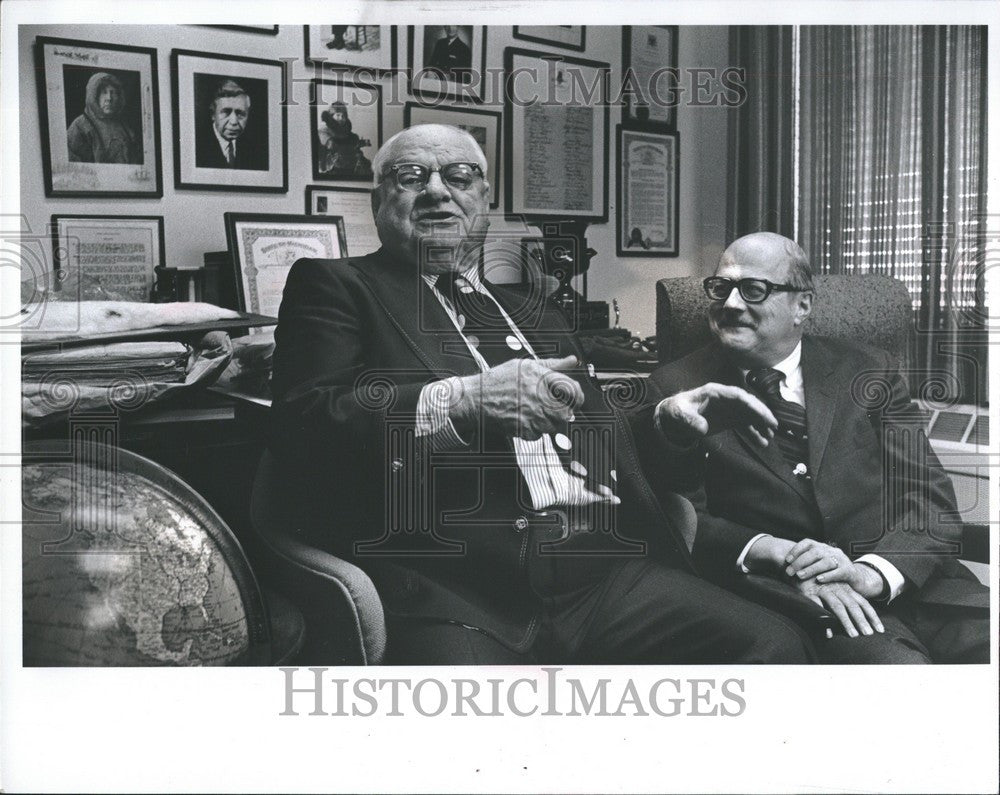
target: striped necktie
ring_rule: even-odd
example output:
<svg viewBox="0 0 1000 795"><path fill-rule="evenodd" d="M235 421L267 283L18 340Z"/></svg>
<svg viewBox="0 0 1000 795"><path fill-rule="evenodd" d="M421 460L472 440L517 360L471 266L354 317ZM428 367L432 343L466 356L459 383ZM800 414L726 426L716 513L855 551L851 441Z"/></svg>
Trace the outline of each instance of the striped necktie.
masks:
<svg viewBox="0 0 1000 795"><path fill-rule="evenodd" d="M228 142L227 157L227 161L229 166L233 166L235 162L235 146L233 141Z"/></svg>
<svg viewBox="0 0 1000 795"><path fill-rule="evenodd" d="M747 384L763 401L772 412L779 423L776 439L777 444L785 459L794 466L793 473L807 477L808 441L805 407L795 402L784 399L780 393L780 384L785 375L779 370L772 368L758 368L748 372L746 378Z"/></svg>

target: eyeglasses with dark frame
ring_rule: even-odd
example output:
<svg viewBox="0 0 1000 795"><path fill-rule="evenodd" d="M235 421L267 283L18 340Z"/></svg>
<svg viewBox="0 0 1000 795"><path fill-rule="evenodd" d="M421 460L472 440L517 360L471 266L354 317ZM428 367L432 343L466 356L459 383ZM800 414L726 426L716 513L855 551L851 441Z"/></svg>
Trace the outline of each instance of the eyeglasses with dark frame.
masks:
<svg viewBox="0 0 1000 795"><path fill-rule="evenodd" d="M745 278L737 280L714 276L706 278L703 282L704 291L711 301L724 301L728 299L733 289L738 289L740 296L746 303L755 304L764 302L773 292L803 292L802 289L789 284L777 284L765 279L755 278Z"/></svg>
<svg viewBox="0 0 1000 795"><path fill-rule="evenodd" d="M383 176L382 181L390 174L394 177L395 183L400 190L415 192L421 192L426 186L432 173L437 172L441 175L442 182L448 187L458 190L467 190L473 186L478 179L483 177L483 170L477 163L461 162L454 162L432 169L418 163L402 163L391 166Z"/></svg>

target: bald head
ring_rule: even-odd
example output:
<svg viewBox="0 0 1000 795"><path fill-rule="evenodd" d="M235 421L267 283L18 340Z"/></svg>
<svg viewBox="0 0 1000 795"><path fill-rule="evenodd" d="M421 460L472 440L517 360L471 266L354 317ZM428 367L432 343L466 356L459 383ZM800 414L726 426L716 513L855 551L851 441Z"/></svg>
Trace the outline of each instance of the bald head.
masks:
<svg viewBox="0 0 1000 795"><path fill-rule="evenodd" d="M487 176L487 160L478 143L471 134L455 126L435 124L420 124L406 129L392 136L380 149L373 160L374 184L378 185L382 179L384 170L394 162L394 156L397 152L410 146L416 146L428 152L451 145L458 141L472 150L476 156L469 158L467 162L476 162L482 170L483 175Z"/></svg>
<svg viewBox="0 0 1000 795"><path fill-rule="evenodd" d="M756 302L744 299L735 284L725 300L712 300L708 311L710 328L721 346L738 366L748 369L756 367L772 367L787 357L801 340L803 325L811 311L814 290L811 269L804 251L792 240L772 232L758 232L739 238L727 248L720 259L715 275L735 283L745 279L763 280L782 289L772 289L764 300Z"/></svg>

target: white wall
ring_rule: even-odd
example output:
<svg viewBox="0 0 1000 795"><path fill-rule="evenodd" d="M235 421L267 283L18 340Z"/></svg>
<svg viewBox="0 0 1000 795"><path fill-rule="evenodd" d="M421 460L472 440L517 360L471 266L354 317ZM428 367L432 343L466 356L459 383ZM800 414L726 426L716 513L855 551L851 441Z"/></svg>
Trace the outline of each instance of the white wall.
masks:
<svg viewBox="0 0 1000 795"><path fill-rule="evenodd" d="M302 26L282 25L276 37L195 26L48 25L20 27L20 73L21 209L33 231L44 230L52 214L123 214L164 216L167 264L192 267L201 265L203 252L226 249L223 212L303 213L305 186L312 183L307 82L295 82L296 105L288 108L289 156L289 190L287 194L237 193L174 189L170 74L170 50L176 48L271 59L297 57L292 74L297 78L311 78L313 70L304 64L304 35ZM52 199L44 196L33 44L38 34L155 48L158 56L163 199ZM702 273L712 268L724 244L727 122L726 109L682 106L678 111L680 142L680 256L675 258L615 258L615 169L614 132L621 115L612 108L609 140L610 198L609 223L589 227L588 244L598 252L589 275L589 298L601 301L617 298L622 309L622 324L637 333L653 334L655 321L654 281L663 276ZM725 67L728 48L726 27L682 27L679 45L679 66ZM588 27L585 58L612 63L612 85L621 78L621 30L617 26ZM506 46L536 49L532 43L513 39L510 28L490 27L487 39L487 63L499 67ZM403 102L384 108L383 139L402 129ZM400 62L405 64L405 29L400 31Z"/></svg>

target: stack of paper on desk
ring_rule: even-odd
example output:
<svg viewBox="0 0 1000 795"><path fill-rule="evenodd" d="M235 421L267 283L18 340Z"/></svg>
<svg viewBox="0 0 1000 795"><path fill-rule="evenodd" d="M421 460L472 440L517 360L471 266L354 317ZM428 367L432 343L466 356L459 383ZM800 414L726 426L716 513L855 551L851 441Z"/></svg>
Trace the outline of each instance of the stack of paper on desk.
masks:
<svg viewBox="0 0 1000 795"><path fill-rule="evenodd" d="M166 341L161 342L126 342L73 348L57 352L40 353L24 357L22 364L22 377L24 381L43 381L56 375L62 379L69 378L78 383L90 386L109 386L120 380L123 372L150 382L171 383L184 382L192 348L179 342Z"/></svg>

